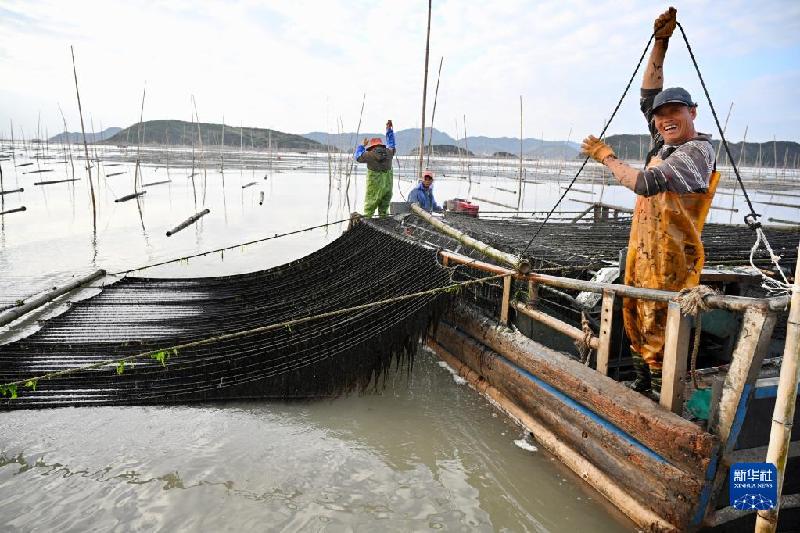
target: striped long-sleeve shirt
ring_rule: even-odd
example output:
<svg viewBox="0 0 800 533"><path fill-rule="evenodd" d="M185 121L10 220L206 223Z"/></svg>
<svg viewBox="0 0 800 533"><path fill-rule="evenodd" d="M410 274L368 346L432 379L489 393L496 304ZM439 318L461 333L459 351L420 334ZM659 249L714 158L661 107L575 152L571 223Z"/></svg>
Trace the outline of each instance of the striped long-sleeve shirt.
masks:
<svg viewBox="0 0 800 533"><path fill-rule="evenodd" d="M707 191L709 180L715 166L715 156L710 135L698 133L696 137L680 145L675 146L665 144L663 139L656 129L652 111L653 100L660 91L656 89L641 89L641 109L647 120L654 148L648 156L648 162L654 154L663 162L638 173L635 188L636 195L650 196L666 191L681 193L702 193Z"/></svg>

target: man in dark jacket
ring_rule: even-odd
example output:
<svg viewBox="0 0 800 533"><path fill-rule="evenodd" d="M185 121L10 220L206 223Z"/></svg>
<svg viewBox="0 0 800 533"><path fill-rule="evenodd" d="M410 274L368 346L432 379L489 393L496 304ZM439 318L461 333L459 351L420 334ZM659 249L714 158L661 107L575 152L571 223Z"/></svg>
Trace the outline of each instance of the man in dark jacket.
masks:
<svg viewBox="0 0 800 533"><path fill-rule="evenodd" d="M386 145L378 136L369 140L364 139L363 143L357 146L354 157L357 162L367 164L367 185L364 209L364 216L371 217L377 208L379 216L387 216L393 190L393 175L392 162L396 149L392 121L388 120L386 126Z"/></svg>
<svg viewBox="0 0 800 533"><path fill-rule="evenodd" d="M433 172L425 169L422 180L418 184L411 192L408 197L408 202L412 204L416 203L420 205L420 207L426 211L431 212L433 211L438 212L442 211L441 207L437 204L434 198L432 189L433 179Z"/></svg>

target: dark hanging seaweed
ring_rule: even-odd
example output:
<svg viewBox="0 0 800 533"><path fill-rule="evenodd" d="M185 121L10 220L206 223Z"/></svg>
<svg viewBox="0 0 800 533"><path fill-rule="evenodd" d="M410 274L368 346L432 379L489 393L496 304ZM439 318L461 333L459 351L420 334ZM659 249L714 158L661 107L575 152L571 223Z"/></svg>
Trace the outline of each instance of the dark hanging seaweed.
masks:
<svg viewBox="0 0 800 533"><path fill-rule="evenodd" d="M451 282L447 271L437 264L435 250L410 243L361 223L327 246L303 259L264 271L227 277L184 279L125 278L91 298L73 305L69 311L48 321L41 330L26 339L0 347L0 385L60 370L156 350L153 356L37 381L35 387L19 387L15 399L0 396L0 408L9 409L75 405L152 404L240 398L302 398L325 397L380 387L391 368L409 368L420 338L448 304L449 293L430 294L281 328L174 351L171 346L300 318L445 286Z"/></svg>

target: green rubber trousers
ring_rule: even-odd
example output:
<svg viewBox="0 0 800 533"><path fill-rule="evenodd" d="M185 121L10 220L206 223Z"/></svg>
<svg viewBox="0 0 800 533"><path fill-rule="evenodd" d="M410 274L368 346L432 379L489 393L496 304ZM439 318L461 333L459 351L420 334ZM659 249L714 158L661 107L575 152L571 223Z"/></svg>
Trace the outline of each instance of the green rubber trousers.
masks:
<svg viewBox="0 0 800 533"><path fill-rule="evenodd" d="M367 169L367 185L364 206L364 217L372 217L377 208L379 216L387 216L393 191L393 170L389 169L384 171L376 171Z"/></svg>

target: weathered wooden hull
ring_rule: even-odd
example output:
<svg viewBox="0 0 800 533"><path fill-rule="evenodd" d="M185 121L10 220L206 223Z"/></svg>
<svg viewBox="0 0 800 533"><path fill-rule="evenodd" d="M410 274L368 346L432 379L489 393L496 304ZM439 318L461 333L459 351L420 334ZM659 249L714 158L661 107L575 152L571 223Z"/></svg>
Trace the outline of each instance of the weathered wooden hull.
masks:
<svg viewBox="0 0 800 533"><path fill-rule="evenodd" d="M716 437L690 422L661 408L643 396L575 361L495 322L461 304L455 308L428 339L430 347L473 385L528 428L539 442L634 521L640 527L648 531L679 531L690 529L702 512L704 491L710 490L719 443Z"/></svg>

